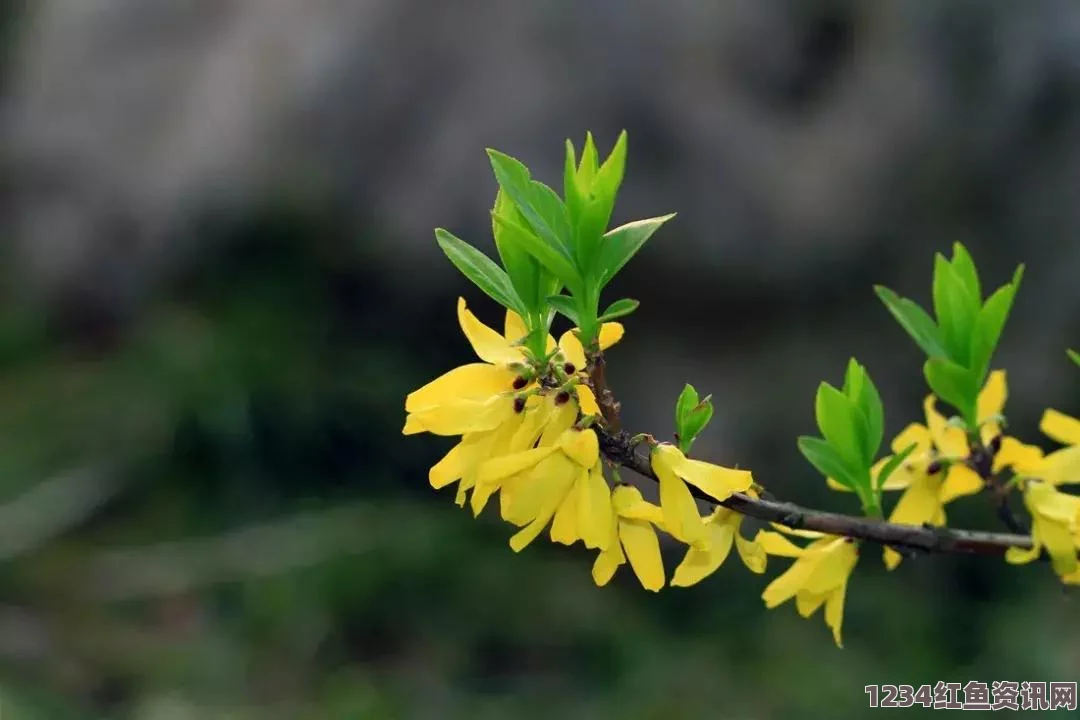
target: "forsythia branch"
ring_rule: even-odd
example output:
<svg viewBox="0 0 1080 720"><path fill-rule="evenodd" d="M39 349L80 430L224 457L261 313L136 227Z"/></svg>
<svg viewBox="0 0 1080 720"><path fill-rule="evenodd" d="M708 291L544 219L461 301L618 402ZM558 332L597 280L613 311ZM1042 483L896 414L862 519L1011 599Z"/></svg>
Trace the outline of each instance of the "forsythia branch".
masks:
<svg viewBox="0 0 1080 720"><path fill-rule="evenodd" d="M695 487L689 486L691 493L712 506L720 505L746 516L794 529L804 529L876 542L899 550L990 555L1003 555L1009 547L1031 549L1033 540L1027 535L964 530L943 527L906 525L806 508L792 503L756 498L739 492L720 503ZM622 429L618 411L619 407L606 381L602 354L598 353L589 357L589 379L605 422L597 429L601 451L608 460L659 483L647 455L638 451L641 446L650 444L635 442L633 435Z"/></svg>

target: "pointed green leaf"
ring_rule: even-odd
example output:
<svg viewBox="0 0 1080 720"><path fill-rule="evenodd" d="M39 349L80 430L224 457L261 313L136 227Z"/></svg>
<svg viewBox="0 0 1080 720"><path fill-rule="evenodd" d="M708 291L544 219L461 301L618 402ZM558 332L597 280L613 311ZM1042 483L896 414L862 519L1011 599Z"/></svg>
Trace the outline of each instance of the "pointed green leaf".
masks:
<svg viewBox="0 0 1080 720"><path fill-rule="evenodd" d="M930 388L937 396L957 409L970 427L977 424L975 416L976 399L979 389L972 371L947 360L931 359L924 364L924 375Z"/></svg>
<svg viewBox="0 0 1080 720"><path fill-rule="evenodd" d="M683 423L684 419L689 413L699 402L699 396L695 388L691 384L686 384L678 397L675 410L676 427L679 428Z"/></svg>
<svg viewBox="0 0 1080 720"><path fill-rule="evenodd" d="M437 228L435 232L439 246L455 266L469 279L490 297L504 307L522 315L526 314L524 306L513 287L506 272L480 251L461 240L443 228Z"/></svg>
<svg viewBox="0 0 1080 720"><path fill-rule="evenodd" d="M981 303L982 299L981 288L976 268L973 260L967 249L958 241L953 248L952 266L955 273L969 294L976 302Z"/></svg>
<svg viewBox="0 0 1080 720"><path fill-rule="evenodd" d="M598 171L598 154L592 133L587 132L577 176L578 184L584 194L590 193L593 184Z"/></svg>
<svg viewBox="0 0 1080 720"><path fill-rule="evenodd" d="M949 358L964 367L970 362L976 318L980 309L978 301L971 296L951 265L939 252L935 257L935 263L932 293L935 312L945 345L949 352Z"/></svg>
<svg viewBox="0 0 1080 720"><path fill-rule="evenodd" d="M850 399L840 391L823 381L818 388L815 404L815 416L820 431L827 442L834 447L849 466L855 468L864 465L863 442L860 438L856 422L855 408Z"/></svg>
<svg viewBox="0 0 1080 720"><path fill-rule="evenodd" d="M578 184L575 150L571 140L567 139L564 166L564 174L563 181L565 202L569 216L572 225L576 224L582 210L585 198Z"/></svg>
<svg viewBox="0 0 1080 720"><path fill-rule="evenodd" d="M842 485L856 491L859 484L856 474L850 470L844 460L832 445L819 438L808 436L800 436L797 441L798 448L807 461L825 477L830 477Z"/></svg>
<svg viewBox="0 0 1080 720"><path fill-rule="evenodd" d="M569 260L572 258L572 233L566 207L554 191L542 183L532 180L528 169L524 164L512 157L492 149L487 149L489 158L498 183L514 202L531 227L542 240Z"/></svg>
<svg viewBox="0 0 1080 720"><path fill-rule="evenodd" d="M610 281L640 249L643 245L659 227L674 217L673 213L668 215L635 221L611 230L603 236L596 265L599 275L599 289L605 287Z"/></svg>
<svg viewBox="0 0 1080 720"><path fill-rule="evenodd" d="M566 317L576 326L580 326L580 321L578 308L572 297L565 295L552 295L547 298L548 303L558 312Z"/></svg>
<svg viewBox="0 0 1080 720"><path fill-rule="evenodd" d="M558 251L552 247L530 230L501 215L492 215L495 223L510 231L516 243L530 254L543 266L558 278L573 294L580 294L582 287L582 281L571 261Z"/></svg>
<svg viewBox="0 0 1080 720"><path fill-rule="evenodd" d="M500 189L497 194L493 210L492 227L496 248L512 284L527 311L531 313L539 310L542 306L544 298L539 295L539 286L542 272L546 274L538 262L525 248L517 237L517 233L522 229L518 223L520 215L510 198ZM500 224L493 217L497 215L510 218L515 221L512 227Z"/></svg>
<svg viewBox="0 0 1080 720"><path fill-rule="evenodd" d="M934 321L919 305L908 299L902 298L888 288L879 285L874 287L876 293L894 317L909 335L928 356L946 358L948 354L943 342L940 331Z"/></svg>
<svg viewBox="0 0 1080 720"><path fill-rule="evenodd" d="M859 365L853 357L849 362L848 377L845 381L845 392L860 412L865 422L864 457L867 465L871 465L883 440L884 424L884 416L883 405L877 389L863 366Z"/></svg>
<svg viewBox="0 0 1080 720"><path fill-rule="evenodd" d="M897 468L907 459L917 446L917 443L912 443L900 452L891 456L881 468L876 479L876 490L880 491L886 481Z"/></svg>
<svg viewBox="0 0 1080 720"><path fill-rule="evenodd" d="M1080 353L1071 349L1067 351L1068 356L1072 359L1074 363L1080 366Z"/></svg>
<svg viewBox="0 0 1080 720"><path fill-rule="evenodd" d="M679 446L684 453L688 453L696 439L712 419L714 411L710 395L691 408L683 420L679 428Z"/></svg>
<svg viewBox="0 0 1080 720"><path fill-rule="evenodd" d="M608 322L630 314L636 310L639 306L640 302L634 299L624 298L610 304L598 318L599 323Z"/></svg>
<svg viewBox="0 0 1080 720"><path fill-rule="evenodd" d="M1001 287L988 298L979 315L976 329L975 342L972 353L972 365L976 372L977 384L981 385L987 374L991 360L1010 312L1023 275L1024 265L1019 265L1011 282Z"/></svg>

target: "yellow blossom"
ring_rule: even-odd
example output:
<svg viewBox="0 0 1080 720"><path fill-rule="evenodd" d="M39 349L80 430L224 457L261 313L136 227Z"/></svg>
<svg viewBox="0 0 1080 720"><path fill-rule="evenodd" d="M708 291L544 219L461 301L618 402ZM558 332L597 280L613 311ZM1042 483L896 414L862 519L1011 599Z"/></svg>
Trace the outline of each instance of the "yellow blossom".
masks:
<svg viewBox="0 0 1080 720"><path fill-rule="evenodd" d="M789 534L817 538L805 547L799 547L778 533L760 530L755 540L770 555L796 558L795 562L766 588L761 596L767 608L772 609L794 597L799 614L807 619L823 604L826 624L831 628L837 647L843 647L841 630L847 582L858 560L858 551L855 543L847 538L803 531Z"/></svg>
<svg viewBox="0 0 1080 720"><path fill-rule="evenodd" d="M656 592L664 587L665 575L658 538L654 526L664 527L664 517L660 508L644 500L638 490L630 486L620 485L612 492L608 519L611 542L596 558L592 571L594 582L599 586L604 586L609 582L617 568L628 560L634 572L644 588Z"/></svg>
<svg viewBox="0 0 1080 720"><path fill-rule="evenodd" d="M1066 446L1043 456L1041 449L1033 446L1022 446L1022 451L1027 454L1013 463L1015 472L1019 475L1040 479L1053 485L1067 485L1080 483L1080 420L1049 408L1042 417L1040 428L1045 435Z"/></svg>
<svg viewBox="0 0 1080 720"><path fill-rule="evenodd" d="M680 541L703 550L707 547L709 533L698 511L696 503L687 485L691 484L719 502L734 494L749 489L753 482L751 472L725 468L701 461L687 458L677 447L667 444L658 444L653 450L650 457L651 465L659 480L659 495L667 532Z"/></svg>
<svg viewBox="0 0 1080 720"><path fill-rule="evenodd" d="M1031 549L1009 548L1006 553L1006 561L1013 564L1023 564L1036 559L1044 548L1050 556L1055 573L1067 581L1080 570L1077 559L1077 545L1080 538L1080 498L1060 492L1053 485L1037 480L1028 479L1024 486L1024 503L1032 518L1032 537L1033 545Z"/></svg>
<svg viewBox="0 0 1080 720"><path fill-rule="evenodd" d="M505 486L512 482L512 487L505 490L504 518L524 528L511 538L510 545L515 552L521 551L548 525L573 489L584 483L591 499L595 484L589 476L599 462L598 439L594 430L569 427L555 436L556 425L550 422L537 447L493 458L484 462L479 469L477 487ZM562 522L557 534L564 536L565 528Z"/></svg>
<svg viewBox="0 0 1080 720"><path fill-rule="evenodd" d="M708 535L705 549L690 547L682 562L675 570L671 585L685 587L693 585L715 572L724 563L734 543L740 557L748 569L755 573L764 573L766 566L766 551L754 540L748 540L741 535L740 530L744 515L719 505L705 520ZM754 495L753 491L746 491L750 494Z"/></svg>

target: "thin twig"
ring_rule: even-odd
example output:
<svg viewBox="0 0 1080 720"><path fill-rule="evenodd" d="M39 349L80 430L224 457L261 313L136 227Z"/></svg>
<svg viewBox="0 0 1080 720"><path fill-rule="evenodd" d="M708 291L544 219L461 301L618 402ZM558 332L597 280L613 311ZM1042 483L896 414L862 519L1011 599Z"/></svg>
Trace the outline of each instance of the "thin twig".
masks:
<svg viewBox="0 0 1080 720"><path fill-rule="evenodd" d="M1033 546L1030 536L1016 533L1005 534L930 526L914 526L811 509L794 504L737 493L725 500L719 501L690 485L691 494L713 506L720 505L747 516L793 529L803 529L875 542L908 553L912 551L990 555L1003 555L1009 547L1029 549ZM659 483L648 456L639 451L642 446L649 447L649 443L635 443L633 435L620 428L619 407L606 381L602 354L589 357L589 379L604 421L598 428L601 450L609 460Z"/></svg>

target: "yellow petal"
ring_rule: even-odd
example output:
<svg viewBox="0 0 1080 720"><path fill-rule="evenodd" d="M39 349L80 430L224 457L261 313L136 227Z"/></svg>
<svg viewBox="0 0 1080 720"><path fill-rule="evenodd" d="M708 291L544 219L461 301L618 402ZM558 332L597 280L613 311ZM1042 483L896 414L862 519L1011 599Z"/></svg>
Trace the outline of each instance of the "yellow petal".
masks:
<svg viewBox="0 0 1080 720"><path fill-rule="evenodd" d="M541 512L550 495L553 485L562 482L563 477L569 484L575 476L575 465L559 453L552 453L523 474L513 476L504 481L502 493L508 497L508 503L501 508L503 520L522 527L534 520Z"/></svg>
<svg viewBox="0 0 1080 720"><path fill-rule="evenodd" d="M777 522L769 522L770 526L781 533L788 536L812 539L820 539L826 537L824 533L816 531L801 529L790 528Z"/></svg>
<svg viewBox="0 0 1080 720"><path fill-rule="evenodd" d="M705 527L700 517L696 503L685 483L663 462L654 460L653 468L659 479L659 490L660 506L663 512L665 529L674 537L683 543L698 545L705 541Z"/></svg>
<svg viewBox="0 0 1080 720"><path fill-rule="evenodd" d="M1023 475L1039 472L1042 466L1043 458L1042 450L1036 446L1025 444L1014 438L1006 436L1002 440L1001 445L993 460L993 472L997 473L1010 466L1017 474Z"/></svg>
<svg viewBox="0 0 1080 720"><path fill-rule="evenodd" d="M614 527L611 521L612 513L611 494L607 481L603 478L602 466L598 462L579 486L577 506L579 528L582 539L587 548L607 549L614 540Z"/></svg>
<svg viewBox="0 0 1080 720"><path fill-rule="evenodd" d="M524 321L518 313L508 309L506 313L504 324L504 337L507 342L511 344L517 343L523 341L528 333L528 329Z"/></svg>
<svg viewBox="0 0 1080 720"><path fill-rule="evenodd" d="M978 493L984 488L985 484L976 472L969 467L961 463L954 463L949 467L947 476L941 487L939 497L943 505L959 497L966 496Z"/></svg>
<svg viewBox="0 0 1080 720"><path fill-rule="evenodd" d="M1036 520L1035 524L1041 543L1051 558L1051 563L1055 573L1060 576L1068 575L1076 571L1080 565L1077 560L1077 551L1073 540L1072 529L1069 525L1053 522L1040 522Z"/></svg>
<svg viewBox="0 0 1080 720"><path fill-rule="evenodd" d="M414 413L417 422L432 434L445 436L492 430L513 417L513 396L494 396L485 402L462 400L440 405L426 407Z"/></svg>
<svg viewBox="0 0 1080 720"><path fill-rule="evenodd" d="M1080 445L1080 420L1064 414L1053 409L1047 409L1044 414L1040 423L1040 429L1044 434L1060 443L1067 445Z"/></svg>
<svg viewBox="0 0 1080 720"><path fill-rule="evenodd" d="M765 572L767 564L767 554L764 548L757 543L742 537L737 527L734 536L736 549L745 566L752 572L756 574L761 574Z"/></svg>
<svg viewBox="0 0 1080 720"><path fill-rule="evenodd" d="M411 414L406 417L406 422L402 430L402 435L411 435L421 433L427 431L422 422L414 415Z"/></svg>
<svg viewBox="0 0 1080 720"><path fill-rule="evenodd" d="M609 547L598 555L594 563L592 570L592 576L594 581L597 586L604 586L609 582L617 568L624 563L626 559L621 547L620 543L617 541L612 543Z"/></svg>
<svg viewBox="0 0 1080 720"><path fill-rule="evenodd" d="M893 491L907 488L918 478L925 474L925 469L928 463L925 457L918 455L914 452L894 469L886 479L880 489ZM871 474L876 482L883 466L891 457L878 462L871 470Z"/></svg>
<svg viewBox="0 0 1080 720"><path fill-rule="evenodd" d="M499 393L511 390L516 375L508 369L484 363L474 363L456 367L408 395L405 404L406 412L413 412L434 405L461 400L485 400Z"/></svg>
<svg viewBox="0 0 1080 720"><path fill-rule="evenodd" d="M600 415L601 411L599 407L594 393L586 384L577 384L575 387L580 410L583 415Z"/></svg>
<svg viewBox="0 0 1080 720"><path fill-rule="evenodd" d="M729 523L708 523L709 536L706 550L690 547L681 564L676 568L671 584L673 586L687 587L697 583L717 570L729 555L735 535L735 527Z"/></svg>
<svg viewBox="0 0 1080 720"><path fill-rule="evenodd" d="M644 588L653 591L659 591L665 585L665 574L657 535L650 524L638 521L624 519L618 522L618 534L632 569Z"/></svg>
<svg viewBox="0 0 1080 720"><path fill-rule="evenodd" d="M572 403L567 402L560 405L555 406L550 415L539 439L539 446L556 446L562 435L577 421L578 410Z"/></svg>
<svg viewBox="0 0 1080 720"><path fill-rule="evenodd" d="M846 581L830 594L826 602L825 611L825 620L827 625L832 629L835 642L838 648L843 648L842 637L842 626L844 605L846 592L847 583Z"/></svg>
<svg viewBox="0 0 1080 720"><path fill-rule="evenodd" d="M806 550L796 545L779 533L770 531L759 530L753 541L764 550L767 554L776 556L797 558L802 556Z"/></svg>
<svg viewBox="0 0 1080 720"><path fill-rule="evenodd" d="M837 588L845 581L857 562L858 556L854 543L845 538L837 538L818 541L814 544L820 556L804 586L808 592L822 594L827 593Z"/></svg>
<svg viewBox="0 0 1080 720"><path fill-rule="evenodd" d="M810 617L826 600L829 594L818 594L805 591L801 591L796 594L796 608L801 617L806 618Z"/></svg>
<svg viewBox="0 0 1080 720"><path fill-rule="evenodd" d="M597 435L593 429L578 430L573 428L563 433L559 442L559 446L566 455L580 465L586 468L592 468L599 460L599 448Z"/></svg>
<svg viewBox="0 0 1080 720"><path fill-rule="evenodd" d="M892 452L898 454L912 444L917 445L909 457L917 456L925 453L930 450L932 442L930 433L926 426L918 423L912 423L907 426L892 440L891 445Z"/></svg>
<svg viewBox="0 0 1080 720"><path fill-rule="evenodd" d="M942 483L940 477L930 476L924 476L911 485L903 494L889 517L889 522L903 524L920 526L927 522L938 525L944 512L943 504L939 497L939 493Z"/></svg>
<svg viewBox="0 0 1080 720"><path fill-rule="evenodd" d="M579 498L578 487L584 484L588 476L588 471L582 467L571 489L558 507L553 519L550 533L551 541L567 545L573 545L580 537L580 531L578 522L579 512L578 504Z"/></svg>
<svg viewBox="0 0 1080 720"><path fill-rule="evenodd" d="M465 461L466 454L463 450L463 443L458 443L438 462L429 471L429 483L435 489L440 489L461 478L465 470Z"/></svg>
<svg viewBox="0 0 1080 720"><path fill-rule="evenodd" d="M675 445L661 444L654 449L652 455L652 464L655 472L658 465L669 469L688 483L698 488L717 500L725 500L736 492L741 492L750 488L753 482L751 472L725 468L701 461L688 459Z"/></svg>
<svg viewBox="0 0 1080 720"><path fill-rule="evenodd" d="M989 374L988 380L977 398L977 419L980 425L984 423L993 415L1002 415L1007 398L1007 391L1006 374L1004 370L995 370Z"/></svg>
<svg viewBox="0 0 1080 720"><path fill-rule="evenodd" d="M1015 547L1011 547L1006 550L1005 557L1006 562L1013 564L1024 564L1029 563L1037 559L1041 553L1041 546L1036 546L1031 548L1026 549Z"/></svg>
<svg viewBox="0 0 1080 720"><path fill-rule="evenodd" d="M924 401L924 410L926 415L928 428L934 444L942 455L949 458L966 458L969 453L969 448L966 435L962 429L949 425L947 419L936 410L935 405L936 399L934 395L928 395Z"/></svg>
<svg viewBox="0 0 1080 720"><path fill-rule="evenodd" d="M1056 485L1066 485L1080 483L1080 444L1053 452L1043 458L1038 467L1037 472L1033 474L1047 482Z"/></svg>
<svg viewBox="0 0 1080 720"><path fill-rule="evenodd" d="M480 322L467 308L464 298L459 298L458 307L458 318L463 332L479 358L486 362L498 365L503 365L516 362L523 362L525 358L524 353L519 349L511 346L507 339L489 327Z"/></svg>
<svg viewBox="0 0 1080 720"><path fill-rule="evenodd" d="M535 518L525 527L513 536L510 540L510 546L514 552L520 552L537 537L552 518L558 508L565 500L574 480L573 474L563 472L554 474L545 478L545 482L537 483L543 490Z"/></svg>
<svg viewBox="0 0 1080 720"><path fill-rule="evenodd" d="M894 570L899 565L902 560L902 555L891 548L885 547L883 550L883 562L888 570Z"/></svg>
<svg viewBox="0 0 1080 720"><path fill-rule="evenodd" d="M579 339L574 335L573 331L567 331L559 338L558 345L566 361L574 365L576 370L583 370L586 366L586 359L583 347Z"/></svg>
<svg viewBox="0 0 1080 720"><path fill-rule="evenodd" d="M624 329L623 324L616 322L603 323L600 329L598 338L599 344L599 348L602 352L615 344L624 336Z"/></svg>
<svg viewBox="0 0 1080 720"><path fill-rule="evenodd" d="M553 446L539 447L491 459L483 463L479 469L478 484L492 484L533 467L558 449Z"/></svg>
<svg viewBox="0 0 1080 720"><path fill-rule="evenodd" d="M762 594L762 598L767 608L771 609L785 602L793 597L802 589L812 573L815 565L814 558L806 557L800 557L786 571L774 579L765 589ZM765 532L761 532L758 537L760 541Z"/></svg>
<svg viewBox="0 0 1080 720"><path fill-rule="evenodd" d="M537 443L556 409L551 397L531 396L527 401L521 424L515 432L506 448L507 453L517 452L533 448Z"/></svg>

